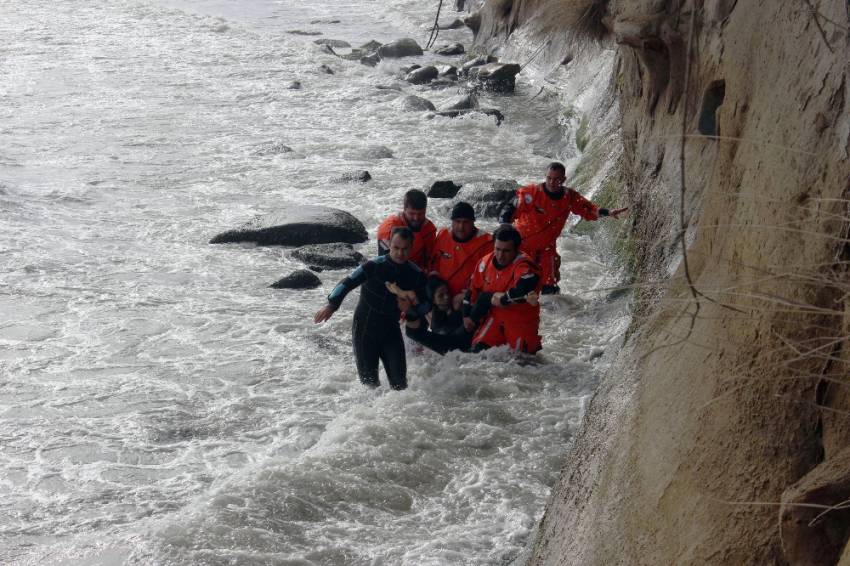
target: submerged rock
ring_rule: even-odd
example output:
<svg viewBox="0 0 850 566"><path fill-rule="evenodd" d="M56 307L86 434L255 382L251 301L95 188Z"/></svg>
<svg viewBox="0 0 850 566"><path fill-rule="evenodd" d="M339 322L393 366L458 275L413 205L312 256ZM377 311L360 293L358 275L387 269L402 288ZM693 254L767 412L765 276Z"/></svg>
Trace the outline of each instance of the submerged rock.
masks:
<svg viewBox="0 0 850 566"><path fill-rule="evenodd" d="M462 187L462 185L456 185L452 180L445 180L441 181L437 181L433 183L427 193L428 198L448 198L446 199L454 198Z"/></svg>
<svg viewBox="0 0 850 566"><path fill-rule="evenodd" d="M272 142L254 151L254 155L261 156L267 156L293 152L292 148L280 142Z"/></svg>
<svg viewBox="0 0 850 566"><path fill-rule="evenodd" d="M294 29L296 30L287 30L286 33L294 35L313 36L322 35L322 32L316 31L309 31Z"/></svg>
<svg viewBox="0 0 850 566"><path fill-rule="evenodd" d="M465 110L474 109L477 105L477 100L475 95L471 93L467 94L454 97L445 103L440 109L442 111Z"/></svg>
<svg viewBox="0 0 850 566"><path fill-rule="evenodd" d="M433 115L451 118L455 118L461 116L465 116L474 113L479 113L495 117L497 126L504 120L504 115L499 110L491 108L481 108L479 109L466 109L454 110L438 111Z"/></svg>
<svg viewBox="0 0 850 566"><path fill-rule="evenodd" d="M422 67L412 71L406 75L405 80L413 84L422 84L430 82L437 78L438 74L436 67L430 65L428 66Z"/></svg>
<svg viewBox="0 0 850 566"><path fill-rule="evenodd" d="M312 244L340 242L351 243L358 243L368 240L368 235L364 226L357 218L345 211L328 207L312 205L292 206L294 207L283 212L259 216L238 228L218 234L210 240L210 244L242 242L253 242L259 245L273 245L300 246Z"/></svg>
<svg viewBox="0 0 850 566"><path fill-rule="evenodd" d="M321 279L312 272L308 270L298 270L282 278L269 286L272 288L281 289L313 289L321 286Z"/></svg>
<svg viewBox="0 0 850 566"><path fill-rule="evenodd" d="M348 42L341 40L325 38L314 40L314 43L318 45L327 45L334 49L341 48L350 48L351 46Z"/></svg>
<svg viewBox="0 0 850 566"><path fill-rule="evenodd" d="M381 46L377 49L377 53L380 58L400 58L410 56L418 56L423 54L423 50L415 40L408 38L404 38Z"/></svg>
<svg viewBox="0 0 850 566"><path fill-rule="evenodd" d="M360 58L360 63L367 66L374 67L380 62L380 58L376 52L371 54Z"/></svg>
<svg viewBox="0 0 850 566"><path fill-rule="evenodd" d="M295 81L290 82L287 88L291 90L300 90L302 87L302 83L299 81L295 80Z"/></svg>
<svg viewBox="0 0 850 566"><path fill-rule="evenodd" d="M408 112L421 111L435 111L436 109L432 102L424 98L412 95L408 95L401 99L400 107L402 111Z"/></svg>
<svg viewBox="0 0 850 566"><path fill-rule="evenodd" d="M369 172L365 170L358 170L343 173L340 177L333 179L333 182L367 182L372 179L372 178Z"/></svg>
<svg viewBox="0 0 850 566"><path fill-rule="evenodd" d="M454 44L446 45L439 48L435 50L435 53L440 55L449 56L459 55L465 53L465 49L462 43L455 43Z"/></svg>
<svg viewBox="0 0 850 566"><path fill-rule="evenodd" d="M369 146L359 151L355 152L357 157L368 160L379 159L389 159L394 157L393 152L385 146L375 145L377 146Z"/></svg>
<svg viewBox="0 0 850 566"><path fill-rule="evenodd" d="M326 74L332 75L336 73L327 65L326 64L322 64L319 68L320 71Z"/></svg>
<svg viewBox="0 0 850 566"><path fill-rule="evenodd" d="M363 255L352 248L351 244L339 243L329 243L304 246L293 251L291 256L309 265L330 269L338 269L357 266L363 261Z"/></svg>

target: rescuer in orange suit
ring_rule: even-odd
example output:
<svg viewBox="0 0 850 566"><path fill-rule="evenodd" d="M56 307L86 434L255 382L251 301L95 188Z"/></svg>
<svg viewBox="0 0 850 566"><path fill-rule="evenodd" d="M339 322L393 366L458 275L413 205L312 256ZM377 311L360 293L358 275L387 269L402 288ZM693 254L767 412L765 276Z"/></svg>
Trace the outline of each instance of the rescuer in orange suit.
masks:
<svg viewBox="0 0 850 566"><path fill-rule="evenodd" d="M459 309L469 284L470 277L479 260L492 251L492 235L478 229L475 225L475 214L472 206L465 202L458 202L453 208L450 215L451 229L443 228L437 233L429 265L432 273L436 273L446 284L455 309Z"/></svg>
<svg viewBox="0 0 850 566"><path fill-rule="evenodd" d="M549 165L545 183L531 184L518 189L515 200L504 210L500 220L505 223L513 223L522 236L523 246L521 251L540 266L542 282L542 294L555 294L559 292L560 268L561 259L556 248L556 242L571 213L581 216L584 220L593 221L601 217L609 216L615 219L628 208L610 210L600 207L582 196L573 188L565 188L563 184L566 178L564 165L555 161Z"/></svg>
<svg viewBox="0 0 850 566"><path fill-rule="evenodd" d="M468 317L481 294L491 294L491 308L472 338L472 350L477 351L506 344L514 350L533 354L543 348L539 334L540 308L536 298L540 285L540 273L536 264L519 251L522 243L522 236L512 225L503 225L494 232L494 251L481 259L473 273L464 303L464 325L470 332L476 324Z"/></svg>
<svg viewBox="0 0 850 566"><path fill-rule="evenodd" d="M377 234L379 256L387 254L390 248L390 238L393 228L401 226L409 228L414 233L414 240L408 259L427 274L429 268L428 264L432 251L436 235L436 226L426 217L427 197L423 191L413 189L405 193L402 212L390 215L379 226Z"/></svg>

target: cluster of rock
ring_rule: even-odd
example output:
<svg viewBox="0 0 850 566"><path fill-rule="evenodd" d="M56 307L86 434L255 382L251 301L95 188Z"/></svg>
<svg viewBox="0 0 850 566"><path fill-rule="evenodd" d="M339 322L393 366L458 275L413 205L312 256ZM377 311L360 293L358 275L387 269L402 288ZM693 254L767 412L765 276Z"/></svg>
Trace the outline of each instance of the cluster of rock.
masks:
<svg viewBox="0 0 850 566"><path fill-rule="evenodd" d="M219 234L211 239L210 244L248 242L265 246L274 245L298 247L290 253L292 257L300 260L316 271L357 266L364 258L350 245L368 240L367 232L362 222L348 212L334 208L311 205L303 205L283 212L259 216L239 227ZM314 274L306 275L302 269L293 273L273 284L274 288L312 288L321 283Z"/></svg>
<svg viewBox="0 0 850 566"><path fill-rule="evenodd" d="M270 286L274 288L306 289L321 286L321 280L313 273L329 269L345 269L359 265L365 258L351 245L367 241L367 233L363 223L346 211L328 207L309 205L257 217L237 228L220 233L210 240L211 244L248 242L263 246L285 246L295 248L288 254L310 268L295 271ZM475 57L459 67L450 63L412 64L401 68L401 78L408 83L433 87L456 86L462 78L472 83L471 93L454 97L439 108L426 98L410 95L399 98L400 109L409 112L428 112L428 118L439 116L452 118L473 113L494 116L498 125L505 118L498 109L480 107L475 92L480 89L502 92L513 92L516 77L521 69L519 65L501 63L494 57ZM356 48L344 40L321 38L313 41L323 52L373 67L383 60L423 56L424 50L414 39L404 38L385 44L373 40ZM515 181L496 181L489 188L472 190L462 197L473 205L479 215L489 217L497 216L503 204L512 198L518 185ZM428 191L429 197L437 199L454 199L464 186L445 179L435 182ZM383 146L371 146L358 151L357 157L365 160L393 158L392 150ZM331 181L338 183L365 183L372 179L367 170L344 172ZM271 156L293 152L292 148L280 142L271 142L258 149L254 155ZM462 43L452 43L435 48L433 53L445 57L458 57L467 53ZM462 20L458 19L439 29L457 29L465 25ZM317 72L331 75L336 73L330 66L323 64L317 68ZM322 34L314 31L290 30L291 34L308 36ZM294 80L286 88L293 90L302 90L302 82ZM403 90L402 86L390 86L396 90ZM344 54L336 50L351 50Z"/></svg>

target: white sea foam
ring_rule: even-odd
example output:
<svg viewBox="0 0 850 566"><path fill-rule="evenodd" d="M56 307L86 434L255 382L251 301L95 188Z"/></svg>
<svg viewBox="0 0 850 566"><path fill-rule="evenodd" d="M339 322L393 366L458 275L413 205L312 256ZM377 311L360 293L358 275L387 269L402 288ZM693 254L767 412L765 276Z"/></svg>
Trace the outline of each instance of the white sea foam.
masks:
<svg viewBox="0 0 850 566"><path fill-rule="evenodd" d="M366 390L358 384L349 347L353 295L329 322L316 328L311 316L344 271L321 272L322 289L300 292L268 289L270 283L301 265L280 248L206 244L210 237L260 214L303 203L347 209L363 221L372 237L381 218L398 208L403 191L449 177L474 189L498 178L537 179L552 156L540 153L540 136L552 106L522 84L519 99L483 97L486 104L504 108L509 120L498 128L491 117L435 118L399 111L396 92L379 89L396 67L373 69L319 52L310 36L287 34L286 30L312 30L353 43L412 36L424 44L435 8L414 0L395 0L378 10L373 2L220 2L204 0L20 3L0 0L4 79L0 97L0 200L4 236L0 259L0 562L23 564L493 564L515 557L529 536L599 373L621 330L621 305L604 303L591 290L606 285L607 266L594 261L591 241L564 237L564 272L572 300L553 299L544 306L544 351L538 364L524 365L500 349L481 356L409 352L409 391ZM335 184L330 179L355 169L368 169L374 180L365 184ZM440 104L458 93L408 86L404 89ZM394 158L372 159L367 148L389 147ZM441 32L441 36L469 41L468 30ZM432 214L442 221L447 205L435 202ZM373 239L358 248L368 256L375 250ZM334 76L317 71L321 63L334 67ZM301 91L285 88L294 79L302 82ZM257 151L287 145L293 152Z"/></svg>

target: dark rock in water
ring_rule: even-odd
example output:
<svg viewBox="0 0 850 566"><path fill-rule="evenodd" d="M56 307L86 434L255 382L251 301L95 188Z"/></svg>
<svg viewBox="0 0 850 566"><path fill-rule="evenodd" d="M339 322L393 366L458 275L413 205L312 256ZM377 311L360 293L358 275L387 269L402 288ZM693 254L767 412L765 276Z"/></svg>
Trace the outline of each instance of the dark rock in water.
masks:
<svg viewBox="0 0 850 566"><path fill-rule="evenodd" d="M463 28L465 25L464 21L458 18L448 24L440 25L438 29L445 30L451 30ZM462 7L455 11L462 11ZM461 0L460 3L463 4L463 1Z"/></svg>
<svg viewBox="0 0 850 566"><path fill-rule="evenodd" d="M400 68L400 70L401 74L406 75L413 71L421 68L421 65L415 64L410 64L412 65L405 66Z"/></svg>
<svg viewBox="0 0 850 566"><path fill-rule="evenodd" d="M327 54L333 55L338 57L339 56L334 50L331 46L323 44L324 45L319 45L319 51L320 51Z"/></svg>
<svg viewBox="0 0 850 566"><path fill-rule="evenodd" d="M349 53L345 54L338 54L339 57L346 60L358 61L362 58L368 53L364 51L356 48L350 51Z"/></svg>
<svg viewBox="0 0 850 566"><path fill-rule="evenodd" d="M360 58L360 63L367 66L374 67L379 63L381 59L376 52L371 54Z"/></svg>
<svg viewBox="0 0 850 566"><path fill-rule="evenodd" d="M291 256L307 264L329 269L338 269L358 266L364 259L361 253L354 250L350 244L332 243L327 244L320 244L301 247L293 251Z"/></svg>
<svg viewBox="0 0 850 566"><path fill-rule="evenodd" d="M515 196L519 185L515 180L497 180L492 183L490 188L478 190L470 194L465 194L465 199L473 205L477 215L484 217L493 217L498 218L504 206L510 202Z"/></svg>
<svg viewBox="0 0 850 566"><path fill-rule="evenodd" d="M325 64L322 64L319 68L320 71L326 74L332 75L336 73L327 65Z"/></svg>
<svg viewBox="0 0 850 566"><path fill-rule="evenodd" d="M294 34L292 35L313 36L322 35L322 32L316 31L294 30L289 30L285 33Z"/></svg>
<svg viewBox="0 0 850 566"><path fill-rule="evenodd" d="M455 43L454 44L448 45L443 46L434 51L435 53L440 55L449 56L459 55L465 53L465 49L462 43Z"/></svg>
<svg viewBox="0 0 850 566"><path fill-rule="evenodd" d="M361 222L351 214L342 210L316 205L294 206L285 212L269 214L255 218L237 229L227 231L217 235L210 240L210 244L238 242L254 242L260 245L272 245L301 246L311 244L340 242L351 243L359 243L368 240L367 231Z"/></svg>
<svg viewBox="0 0 850 566"><path fill-rule="evenodd" d="M314 43L318 45L327 45L334 49L341 48L350 48L351 46L348 42L341 40L325 38L314 40Z"/></svg>
<svg viewBox="0 0 850 566"><path fill-rule="evenodd" d="M438 72L440 77L451 76L457 77L458 71L457 67L453 65L442 64L440 65L436 65Z"/></svg>
<svg viewBox="0 0 850 566"><path fill-rule="evenodd" d="M441 111L464 110L468 110L476 108L477 104L477 97L472 93L461 95L454 97L448 101L441 107Z"/></svg>
<svg viewBox="0 0 850 566"><path fill-rule="evenodd" d="M270 285L271 288L282 289L313 289L321 286L321 280L313 272L306 270L298 270Z"/></svg>
<svg viewBox="0 0 850 566"><path fill-rule="evenodd" d="M480 56L475 58L468 61L462 65L460 73L462 75L468 75L469 71L474 67L481 66L487 64L487 58L484 56Z"/></svg>
<svg viewBox="0 0 850 566"><path fill-rule="evenodd" d="M515 76L520 72L521 68L519 64L488 63L488 64L470 69L469 74L470 79L480 82L485 89L497 92L513 92L515 85Z"/></svg>
<svg viewBox="0 0 850 566"><path fill-rule="evenodd" d="M433 103L424 98L412 95L404 97L401 102L401 110L406 112L421 111L435 111L436 109Z"/></svg>
<svg viewBox="0 0 850 566"><path fill-rule="evenodd" d="M265 156L274 155L293 152L292 148L282 143L278 142L272 142L262 147L254 152L254 155L261 156Z"/></svg>
<svg viewBox="0 0 850 566"><path fill-rule="evenodd" d="M369 52L378 50L383 44L374 40L372 40L359 46L359 49Z"/></svg>
<svg viewBox="0 0 850 566"><path fill-rule="evenodd" d="M287 88L291 90L299 90L303 87L301 82L296 80L297 81L292 81L288 86Z"/></svg>
<svg viewBox="0 0 850 566"><path fill-rule="evenodd" d="M375 85L374 88L378 90L389 90L401 92L404 90L404 86L400 83L395 84L379 85Z"/></svg>
<svg viewBox="0 0 850 566"><path fill-rule="evenodd" d="M377 53L380 58L400 58L410 56L418 56L423 54L423 50L415 40L408 38L404 38L381 46L377 49Z"/></svg>
<svg viewBox="0 0 850 566"><path fill-rule="evenodd" d="M341 23L341 20L335 19L318 19L317 20L313 20L309 23L312 25L321 24L337 24Z"/></svg>
<svg viewBox="0 0 850 566"><path fill-rule="evenodd" d="M326 270L324 268L320 266L312 265L308 265L308 269L314 272L320 273Z"/></svg>
<svg viewBox="0 0 850 566"><path fill-rule="evenodd" d="M432 184L427 194L428 197L433 198L454 198L462 187L462 185L456 185L452 180L445 180L443 181L437 181Z"/></svg>
<svg viewBox="0 0 850 566"><path fill-rule="evenodd" d="M343 173L340 177L334 179L333 182L367 182L372 179L372 178L369 172L365 170L359 170L357 171L352 171Z"/></svg>
<svg viewBox="0 0 850 566"><path fill-rule="evenodd" d="M436 67L430 65L414 70L406 75L405 80L413 84L422 84L430 82L437 78L438 74Z"/></svg>
<svg viewBox="0 0 850 566"><path fill-rule="evenodd" d="M435 115L445 117L454 118L468 115L472 113L479 113L495 117L497 127L504 119L504 115L499 110L490 108L482 108L478 109L471 109L451 110L435 112Z"/></svg>

